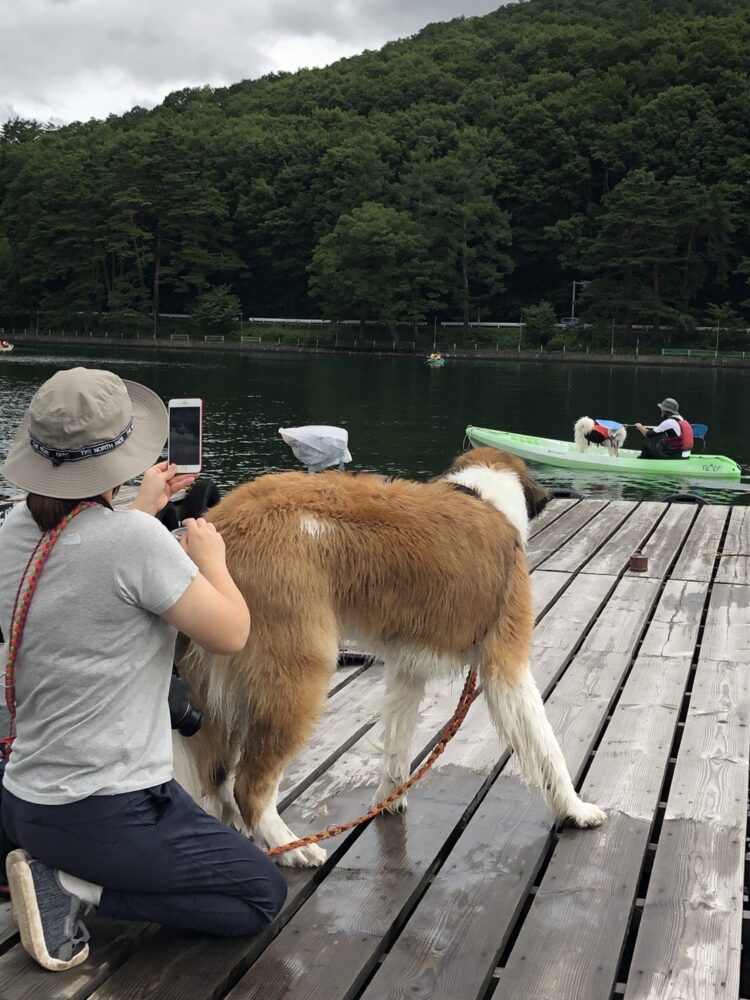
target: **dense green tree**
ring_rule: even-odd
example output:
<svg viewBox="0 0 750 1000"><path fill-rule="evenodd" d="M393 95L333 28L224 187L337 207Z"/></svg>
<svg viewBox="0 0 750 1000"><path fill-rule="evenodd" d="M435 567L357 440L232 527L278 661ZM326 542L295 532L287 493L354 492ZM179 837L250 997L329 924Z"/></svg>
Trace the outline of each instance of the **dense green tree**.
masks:
<svg viewBox="0 0 750 1000"><path fill-rule="evenodd" d="M425 235L407 213L373 202L367 202L339 219L332 232L320 240L310 264L310 292L322 304L324 315L332 319L377 319L395 330L398 322L422 320L431 303L431 282L435 279L428 256L428 242Z"/></svg>
<svg viewBox="0 0 750 1000"><path fill-rule="evenodd" d="M60 128L16 117L0 126L0 233L4 238L0 283L0 322L38 310L69 324L136 316L156 324L159 312L191 312L212 289L227 286L251 315L314 316L333 293L320 294L323 272L307 269L340 224L368 204L380 205L380 223L370 217L365 233L374 244L387 231L411 268L389 301L364 244L347 249L354 273L373 275L372 317L408 319L435 313L442 319L513 318L527 305L546 299L559 315L567 311L572 280L591 279L580 304L588 316L632 324L688 327L701 322L711 304L724 304L750 317L746 261L750 259L749 22L745 0L526 0L481 17L430 25L414 36L326 67L269 76L224 88L190 87L169 95L159 107ZM383 230L386 209L397 213ZM420 245L410 257L409 239Z"/></svg>
<svg viewBox="0 0 750 1000"><path fill-rule="evenodd" d="M227 285L214 288L205 293L197 304L193 307L192 318L194 325L202 332L209 335L222 335L231 331L236 325L240 312L240 299L232 293Z"/></svg>
<svg viewBox="0 0 750 1000"><path fill-rule="evenodd" d="M524 331L524 336L534 347L538 344L545 345L555 333L557 329L557 321L554 308L550 302L543 300L537 304L526 308L523 313Z"/></svg>

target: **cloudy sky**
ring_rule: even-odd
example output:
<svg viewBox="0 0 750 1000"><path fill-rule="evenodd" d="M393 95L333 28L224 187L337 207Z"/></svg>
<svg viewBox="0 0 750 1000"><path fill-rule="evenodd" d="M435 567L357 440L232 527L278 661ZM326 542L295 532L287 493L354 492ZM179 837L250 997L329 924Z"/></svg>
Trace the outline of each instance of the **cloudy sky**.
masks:
<svg viewBox="0 0 750 1000"><path fill-rule="evenodd" d="M202 84L223 85L275 71L322 65L416 32L428 23L488 13L507 0L0 0L0 123L15 115L65 122L120 113L137 104L150 108L173 90Z"/></svg>

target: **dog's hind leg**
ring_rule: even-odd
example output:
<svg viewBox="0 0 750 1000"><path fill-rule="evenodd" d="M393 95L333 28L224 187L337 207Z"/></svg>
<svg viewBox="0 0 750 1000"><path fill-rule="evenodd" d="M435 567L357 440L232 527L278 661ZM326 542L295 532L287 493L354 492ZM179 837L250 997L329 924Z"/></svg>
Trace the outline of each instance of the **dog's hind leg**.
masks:
<svg viewBox="0 0 750 1000"><path fill-rule="evenodd" d="M425 682L419 675L415 676L398 666L387 669L386 690L381 719L383 744L380 782L372 800L372 805L377 805L405 781L409 774L412 755L412 741L416 726L420 704L424 694ZM404 811L408 798L404 795L389 807L389 812Z"/></svg>
<svg viewBox="0 0 750 1000"><path fill-rule="evenodd" d="M539 788L556 821L579 827L598 827L605 818L604 812L596 806L580 799L572 783L564 758L546 715L541 696L527 664L513 679L507 679L496 670L483 671L484 690L488 705L496 725L514 750L524 779Z"/></svg>
<svg viewBox="0 0 750 1000"><path fill-rule="evenodd" d="M529 783L537 786L557 821L580 827L596 827L606 818L604 812L595 805L583 802L575 791L562 752L546 715L542 699L528 664L531 627L530 598L519 619L507 614L487 643L480 667L481 678L488 707L501 736L505 737L516 754L523 778ZM519 573L515 581L528 591L528 580Z"/></svg>

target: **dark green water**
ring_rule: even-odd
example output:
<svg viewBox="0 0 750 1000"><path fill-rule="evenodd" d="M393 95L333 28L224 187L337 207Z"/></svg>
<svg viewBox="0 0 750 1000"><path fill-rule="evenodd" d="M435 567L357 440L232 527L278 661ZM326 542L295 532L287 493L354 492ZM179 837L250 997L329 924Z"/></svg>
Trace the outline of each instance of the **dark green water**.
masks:
<svg viewBox="0 0 750 1000"><path fill-rule="evenodd" d="M108 351L60 349L51 354L21 349L0 359L0 455L5 453L14 429L35 389L58 368L79 365L110 368L122 376L148 385L163 397L201 396L206 402L206 470L224 489L263 471L298 467L293 455L278 435L278 427L314 423L337 424L348 428L354 467L423 478L443 471L462 446L466 424L565 438L572 437L572 424L580 415L653 423L658 418L657 402L666 396L677 397L687 418L709 424L707 451L729 455L741 464L750 464L750 394L744 386L747 376L740 370L676 369L450 361L442 369L429 369L417 358L316 355L278 355ZM686 482L662 482L538 467L533 471L539 480L557 487L572 487L592 497L658 498L677 488L686 489ZM748 494L730 488L691 483L688 488L715 502L747 502ZM637 447L639 436L632 431L628 446Z"/></svg>

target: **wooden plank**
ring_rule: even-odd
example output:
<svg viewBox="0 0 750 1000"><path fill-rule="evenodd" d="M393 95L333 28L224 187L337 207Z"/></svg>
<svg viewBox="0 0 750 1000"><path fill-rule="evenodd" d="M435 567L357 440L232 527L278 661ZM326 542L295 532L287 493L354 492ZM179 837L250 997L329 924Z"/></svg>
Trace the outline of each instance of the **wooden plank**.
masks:
<svg viewBox="0 0 750 1000"><path fill-rule="evenodd" d="M7 896L2 896L0 899L0 950L6 949L11 941L12 943L18 932L16 924L12 916L9 900Z"/></svg>
<svg viewBox="0 0 750 1000"><path fill-rule="evenodd" d="M588 524L607 507L607 501L585 500L578 503L529 541L527 548L527 559L530 568L534 568L550 556L584 526Z"/></svg>
<svg viewBox="0 0 750 1000"><path fill-rule="evenodd" d="M529 538L533 537L549 525L578 503L578 499L572 498L552 499L539 516L531 522L529 533Z"/></svg>
<svg viewBox="0 0 750 1000"><path fill-rule="evenodd" d="M646 545L644 550L648 557L648 570L644 573L638 573L628 570L628 575L640 578L649 578L664 579L696 516L696 510L692 505L680 504L671 504Z"/></svg>
<svg viewBox="0 0 750 1000"><path fill-rule="evenodd" d="M750 662L750 611L748 607L748 588L741 585L715 584L712 593L712 600L705 625L702 647L702 656L709 659L725 660L747 664Z"/></svg>
<svg viewBox="0 0 750 1000"><path fill-rule="evenodd" d="M546 614L536 626L534 633L532 649L532 665L544 649L566 649L571 635L582 636L595 615L605 602L616 582L616 577L593 577L580 575L574 578L571 584L558 598L551 611ZM536 571L531 579L536 578Z"/></svg>
<svg viewBox="0 0 750 1000"><path fill-rule="evenodd" d="M652 532L657 523L667 510L667 504L652 502L642 502L609 544L601 548L582 569L583 573L602 574L619 574L626 568L631 554L643 544Z"/></svg>
<svg viewBox="0 0 750 1000"><path fill-rule="evenodd" d="M690 702L627 983L625 1000L704 1000L736 1000L739 994L745 842L747 811L750 705L750 680L746 658L737 661L732 654L738 646L731 633L736 628L746 634L750 628L750 587L721 585L713 590Z"/></svg>
<svg viewBox="0 0 750 1000"><path fill-rule="evenodd" d="M329 694L329 698L335 693L339 691L369 668L370 664L359 663L350 665L339 665L330 679Z"/></svg>
<svg viewBox="0 0 750 1000"><path fill-rule="evenodd" d="M462 1000L482 996L503 945L549 844L552 821L541 801L521 785L515 760L511 760L466 828L364 994L367 1000L410 996ZM645 618L659 590L655 581L636 586L623 582L617 589L618 604L606 606L588 639L547 701L547 712L573 775L582 769L633 653ZM611 638L616 632L604 619L619 616L629 600L630 640L611 649ZM498 996L515 997L512 992L499 991Z"/></svg>
<svg viewBox="0 0 750 1000"><path fill-rule="evenodd" d="M716 581L722 583L750 584L750 507L744 506L734 506L731 512L729 526L724 544Z"/></svg>
<svg viewBox="0 0 750 1000"><path fill-rule="evenodd" d="M281 806L285 807L328 766L350 746L372 728L379 718L384 689L384 670L380 667L374 667L328 699L326 711L313 736L299 755L287 766L279 793Z"/></svg>
<svg viewBox="0 0 750 1000"><path fill-rule="evenodd" d="M610 1000L667 765L685 686L689 675L708 587L706 583L668 582L640 652L584 784L582 795L608 811L608 821L597 831L563 833L499 981L500 993L521 1000L552 996L559 1000Z"/></svg>
<svg viewBox="0 0 750 1000"><path fill-rule="evenodd" d="M89 925L96 941L95 954L90 956L86 962L72 970L53 974L39 966L30 958L19 943L0 957L0 986L2 1000L83 1000L119 966L140 940L152 933L152 926L128 922L101 920L92 920Z"/></svg>
<svg viewBox="0 0 750 1000"><path fill-rule="evenodd" d="M497 756L497 742L487 715L476 715L472 724L461 731L458 746L451 745L421 785L401 829L376 822L364 832L346 859L346 868L335 868L229 996L234 1000L250 998L343 998L356 990L372 970L401 911L421 895L432 867L439 863L442 845L475 797L481 794ZM586 650L591 639L591 653L576 656L575 664L586 660L584 690L580 676L568 686L564 679L555 689L555 702L566 701L562 714L569 725L577 712L570 709L571 697L582 710L603 716L629 660L618 655L611 637L621 634L611 621L608 625L606 608L584 644ZM636 643L646 591L655 596L657 583L626 585L618 606L609 617L620 616L628 593L636 592L633 608L628 611L630 645ZM555 683L556 675L539 676L539 661L533 667L540 689L545 693ZM610 689L609 697L599 695L599 681ZM524 789L527 800L539 802L537 793ZM592 741L602 720L593 727ZM602 658L601 649L611 654Z"/></svg>
<svg viewBox="0 0 750 1000"><path fill-rule="evenodd" d="M715 562L725 524L731 508L717 505L704 505L699 511L677 562L670 575L670 579L682 580L711 581Z"/></svg>
<svg viewBox="0 0 750 1000"><path fill-rule="evenodd" d="M136 995L154 1000L213 1000L224 993L224 985L237 976L234 969L245 967L266 945L273 932L262 933L254 938L218 938L181 934L163 928L145 948L140 949L92 995L92 1000L131 1000ZM333 764L329 770L302 792L282 814L295 832L301 836L360 815L368 808L378 781L377 756L374 738L367 733ZM462 682L451 682L429 685L414 743L423 755L455 708ZM289 888L285 911L287 916L310 894L316 883L326 872L319 869L285 870ZM340 853L357 844L360 830L328 843L329 868ZM402 826L398 817L387 817L385 821L393 820L396 828Z"/></svg>
<svg viewBox="0 0 750 1000"><path fill-rule="evenodd" d="M570 582L571 574L547 572L541 570L537 570L532 573L532 592L535 617L538 621L553 605L561 591Z"/></svg>
<svg viewBox="0 0 750 1000"><path fill-rule="evenodd" d="M614 546L620 547L620 527L634 512L637 506L628 501L611 501L584 531L579 531L542 564L545 570L551 570L573 572L579 570L598 550L609 542Z"/></svg>
<svg viewBox="0 0 750 1000"><path fill-rule="evenodd" d="M289 892L286 908L271 931L252 940L197 938L201 946L195 947L196 939L164 930L136 954L106 983L106 991L94 993L95 1000L129 1000L148 982L148 1000L175 1000L178 996L198 1000L211 1000L220 993L219 985L230 982L260 954L275 931L289 918L322 877L326 883L327 870L288 872ZM283 813L285 820L301 835L359 814L368 804L374 790L373 759L376 755L373 736L365 735ZM562 600L561 613L568 627L555 630L555 645L535 644L533 655L535 677L546 678L546 687L554 682L600 609L616 580L599 578L594 588L590 582L575 580L554 607L556 618ZM428 742L454 709L460 688L456 683L431 716L429 704L423 709L423 721L414 744ZM357 858L361 836L354 834L331 843L329 866L341 858L339 876L345 879L353 858ZM389 846L397 859L403 852L400 845L405 829L398 817L387 817L377 828L399 841ZM424 782L412 792L410 811L413 816L417 806L428 809L433 797L427 798ZM380 877L372 884L390 898L391 881ZM497 736L489 746L496 761L500 759L501 749ZM462 730L453 742L466 740L475 729ZM434 834L428 840L433 853L441 847ZM588 617L570 613L586 604ZM191 988L175 993L175 983L188 983ZM532 587L537 598L539 586L533 573ZM459 803L467 790L461 786L457 794Z"/></svg>

